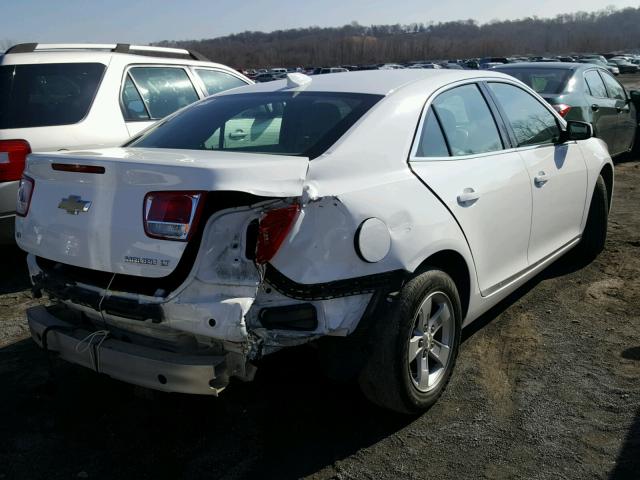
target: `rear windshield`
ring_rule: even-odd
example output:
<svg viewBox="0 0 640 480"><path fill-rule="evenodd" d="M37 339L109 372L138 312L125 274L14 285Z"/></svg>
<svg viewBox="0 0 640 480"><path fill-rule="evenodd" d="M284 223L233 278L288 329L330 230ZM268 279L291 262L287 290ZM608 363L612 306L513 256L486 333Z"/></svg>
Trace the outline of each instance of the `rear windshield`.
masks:
<svg viewBox="0 0 640 480"><path fill-rule="evenodd" d="M572 76L573 70L555 68L551 69L547 68L502 68L498 67L493 69L512 76L526 84L539 94L559 94L563 92L567 84L568 79Z"/></svg>
<svg viewBox="0 0 640 480"><path fill-rule="evenodd" d="M59 64L5 65L0 67L0 129L52 126L73 124L82 120L87 114L97 90L106 66L98 63L68 63Z"/></svg>
<svg viewBox="0 0 640 480"><path fill-rule="evenodd" d="M196 104L158 124L127 146L134 147L186 149L195 150L216 150L302 156L313 158L319 156L334 143L368 110L382 97L377 95L318 92L266 92L228 95L213 97Z"/></svg>

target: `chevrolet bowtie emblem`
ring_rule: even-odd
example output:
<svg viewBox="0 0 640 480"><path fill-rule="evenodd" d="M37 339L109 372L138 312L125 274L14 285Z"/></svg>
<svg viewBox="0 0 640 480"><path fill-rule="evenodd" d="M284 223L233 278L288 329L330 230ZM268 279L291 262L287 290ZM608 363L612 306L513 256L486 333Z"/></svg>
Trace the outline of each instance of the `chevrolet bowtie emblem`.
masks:
<svg viewBox="0 0 640 480"><path fill-rule="evenodd" d="M78 215L79 213L86 212L90 209L91 205L91 201L86 201L82 200L80 196L75 195L71 195L68 197L62 199L57 208L64 210L68 213L74 215Z"/></svg>

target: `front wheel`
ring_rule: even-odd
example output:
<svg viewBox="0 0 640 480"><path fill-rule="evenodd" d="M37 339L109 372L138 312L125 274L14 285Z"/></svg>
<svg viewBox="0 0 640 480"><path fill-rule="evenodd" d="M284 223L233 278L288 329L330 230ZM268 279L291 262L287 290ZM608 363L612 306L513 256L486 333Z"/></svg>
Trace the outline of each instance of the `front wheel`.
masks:
<svg viewBox="0 0 640 480"><path fill-rule="evenodd" d="M404 286L395 302L377 317L371 340L371 355L359 378L361 388L366 397L374 403L397 412L413 414L426 410L435 403L446 387L452 372L459 348L462 320L460 298L455 284L445 272L433 269L418 275Z"/></svg>

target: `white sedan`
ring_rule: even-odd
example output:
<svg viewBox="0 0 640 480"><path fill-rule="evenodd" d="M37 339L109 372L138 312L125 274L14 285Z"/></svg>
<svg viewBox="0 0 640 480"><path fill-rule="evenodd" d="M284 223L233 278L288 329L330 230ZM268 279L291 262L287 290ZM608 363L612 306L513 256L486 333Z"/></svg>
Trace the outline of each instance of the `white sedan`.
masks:
<svg viewBox="0 0 640 480"><path fill-rule="evenodd" d="M51 308L35 307L27 312L33 339L65 359L128 382L160 390L218 395L233 377L251 380L259 358L286 347L315 341L330 373L358 379L366 396L379 405L408 414L425 410L437 400L450 378L460 344L462 329L570 249L577 263L592 260L604 247L613 181L613 165L603 142L593 137L589 124L564 121L544 100L517 79L495 72L408 69L354 72L312 77L290 73L286 80L239 88L201 101L160 122L123 148L31 155L20 187L16 233L18 243L26 252L35 291L44 291L57 301Z"/></svg>

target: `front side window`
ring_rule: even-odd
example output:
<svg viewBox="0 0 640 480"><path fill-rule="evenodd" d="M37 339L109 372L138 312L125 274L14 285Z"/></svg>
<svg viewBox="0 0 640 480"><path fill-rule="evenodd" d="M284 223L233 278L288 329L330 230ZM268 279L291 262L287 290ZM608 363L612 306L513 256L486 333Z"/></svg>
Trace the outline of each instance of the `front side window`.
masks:
<svg viewBox="0 0 640 480"><path fill-rule="evenodd" d="M502 83L489 83L489 87L492 91L506 114L508 121L512 128L519 146L537 145L557 142L560 137L560 129L554 115L529 93L515 86Z"/></svg>
<svg viewBox="0 0 640 480"><path fill-rule="evenodd" d="M432 106L442 126L452 156L457 156L477 154L499 150L503 148L497 126L486 102L477 86L473 84L454 88L441 94L433 101Z"/></svg>
<svg viewBox="0 0 640 480"><path fill-rule="evenodd" d="M198 150L216 150L302 156L315 159L334 143L367 111L382 97L377 95L319 92L266 92L258 93L232 94L212 97L162 122L131 143L131 147L185 149Z"/></svg>
<svg viewBox="0 0 640 480"><path fill-rule="evenodd" d="M129 70L129 74L136 83L151 119L160 119L198 100L199 98L189 76L183 68L167 67L134 67Z"/></svg>
<svg viewBox="0 0 640 480"><path fill-rule="evenodd" d="M449 153L445 139L437 118L436 118L432 108L429 108L423 126L418 146L416 152L416 157L448 157Z"/></svg>
<svg viewBox="0 0 640 480"><path fill-rule="evenodd" d="M591 96L599 98L607 98L607 92L604 84L600 76L596 70L590 70L584 73L584 78Z"/></svg>
<svg viewBox="0 0 640 480"><path fill-rule="evenodd" d="M208 95L213 95L229 89L246 85L246 83L233 75L219 71L207 69L196 69L196 72L204 84Z"/></svg>
<svg viewBox="0 0 640 480"><path fill-rule="evenodd" d="M626 100L626 94L624 89L612 76L607 73L602 72L601 76L604 81L609 97L613 99L620 100Z"/></svg>
<svg viewBox="0 0 640 480"><path fill-rule="evenodd" d="M99 86L106 67L99 63L63 63L57 64L0 65L0 129L39 127L76 124L81 121L88 113Z"/></svg>

